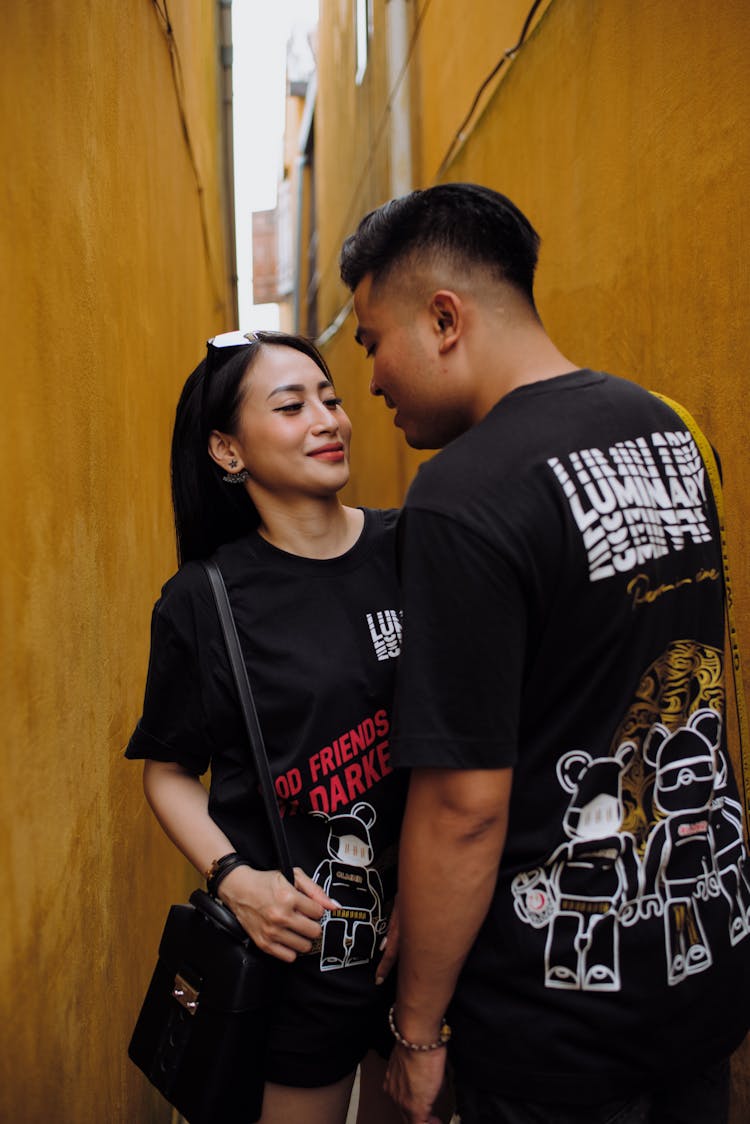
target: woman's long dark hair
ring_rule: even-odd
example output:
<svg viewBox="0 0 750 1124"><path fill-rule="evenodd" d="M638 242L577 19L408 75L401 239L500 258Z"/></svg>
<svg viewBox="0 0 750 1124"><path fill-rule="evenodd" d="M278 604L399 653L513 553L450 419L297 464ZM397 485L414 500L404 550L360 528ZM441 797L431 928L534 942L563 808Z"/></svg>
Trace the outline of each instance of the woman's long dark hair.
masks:
<svg viewBox="0 0 750 1124"><path fill-rule="evenodd" d="M188 377L177 406L171 449L171 481L178 559L180 566L189 560L209 557L219 546L243 536L259 524L259 515L245 488L224 483L222 470L212 459L208 450L209 436L213 430L235 436L244 392L243 380L264 346L285 346L301 352L312 359L328 379L332 381L325 361L313 344L303 337L277 332L254 332L254 339L246 345L209 350L209 354Z"/></svg>

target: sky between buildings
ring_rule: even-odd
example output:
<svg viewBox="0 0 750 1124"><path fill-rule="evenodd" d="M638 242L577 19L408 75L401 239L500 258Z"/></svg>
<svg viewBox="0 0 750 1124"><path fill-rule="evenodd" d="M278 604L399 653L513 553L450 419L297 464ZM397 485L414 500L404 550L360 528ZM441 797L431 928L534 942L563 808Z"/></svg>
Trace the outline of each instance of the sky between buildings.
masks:
<svg viewBox="0 0 750 1124"><path fill-rule="evenodd" d="M309 52L308 35L317 22L319 0L232 0L234 135L237 257L240 328L278 328L278 309L276 305L254 305L252 301L252 246L251 215L254 210L272 209L276 206L278 182L281 176L287 48L290 38L295 55L303 58Z"/></svg>

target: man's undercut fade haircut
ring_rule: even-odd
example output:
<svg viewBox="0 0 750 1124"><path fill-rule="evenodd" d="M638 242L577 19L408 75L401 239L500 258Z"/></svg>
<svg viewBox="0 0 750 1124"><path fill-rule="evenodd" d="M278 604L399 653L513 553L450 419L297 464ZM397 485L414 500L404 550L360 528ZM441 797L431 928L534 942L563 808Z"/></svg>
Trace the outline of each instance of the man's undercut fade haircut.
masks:
<svg viewBox="0 0 750 1124"><path fill-rule="evenodd" d="M469 183L451 183L417 191L392 200L365 216L356 231L343 244L340 260L341 278L352 292L370 274L376 287L397 267L409 261L414 264L447 259L456 266L483 267L499 280L512 284L524 294L534 309L533 283L540 241L539 236L523 213L505 196L487 187Z"/></svg>

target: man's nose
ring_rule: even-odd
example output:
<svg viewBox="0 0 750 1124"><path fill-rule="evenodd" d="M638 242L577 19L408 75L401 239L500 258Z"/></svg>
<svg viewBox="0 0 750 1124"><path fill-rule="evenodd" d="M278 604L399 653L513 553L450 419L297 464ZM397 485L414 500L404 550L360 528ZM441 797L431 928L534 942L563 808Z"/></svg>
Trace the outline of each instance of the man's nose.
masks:
<svg viewBox="0 0 750 1124"><path fill-rule="evenodd" d="M369 390L370 394L374 396L383 396L383 392L375 380L375 377L373 376L370 381Z"/></svg>

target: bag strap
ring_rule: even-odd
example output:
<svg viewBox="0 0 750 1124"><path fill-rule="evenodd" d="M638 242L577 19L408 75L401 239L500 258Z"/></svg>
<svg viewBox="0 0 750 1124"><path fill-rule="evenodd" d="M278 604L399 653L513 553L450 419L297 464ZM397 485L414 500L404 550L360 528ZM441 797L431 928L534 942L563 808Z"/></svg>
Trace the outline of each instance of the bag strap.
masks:
<svg viewBox="0 0 750 1124"><path fill-rule="evenodd" d="M279 810L265 746L232 611L223 577L217 564L209 560L201 563L208 577L216 605L232 672L236 686L245 727L248 736L279 868L288 881L294 885L294 878L290 853Z"/></svg>
<svg viewBox="0 0 750 1124"><path fill-rule="evenodd" d="M740 746L740 756L746 824L750 826L750 737L748 729L748 719L741 660L728 556L722 483L713 447L688 410L678 402L652 391L653 396L661 400L677 414L692 434L704 462L713 493L719 523L728 639L732 665L735 704L737 715Z"/></svg>

